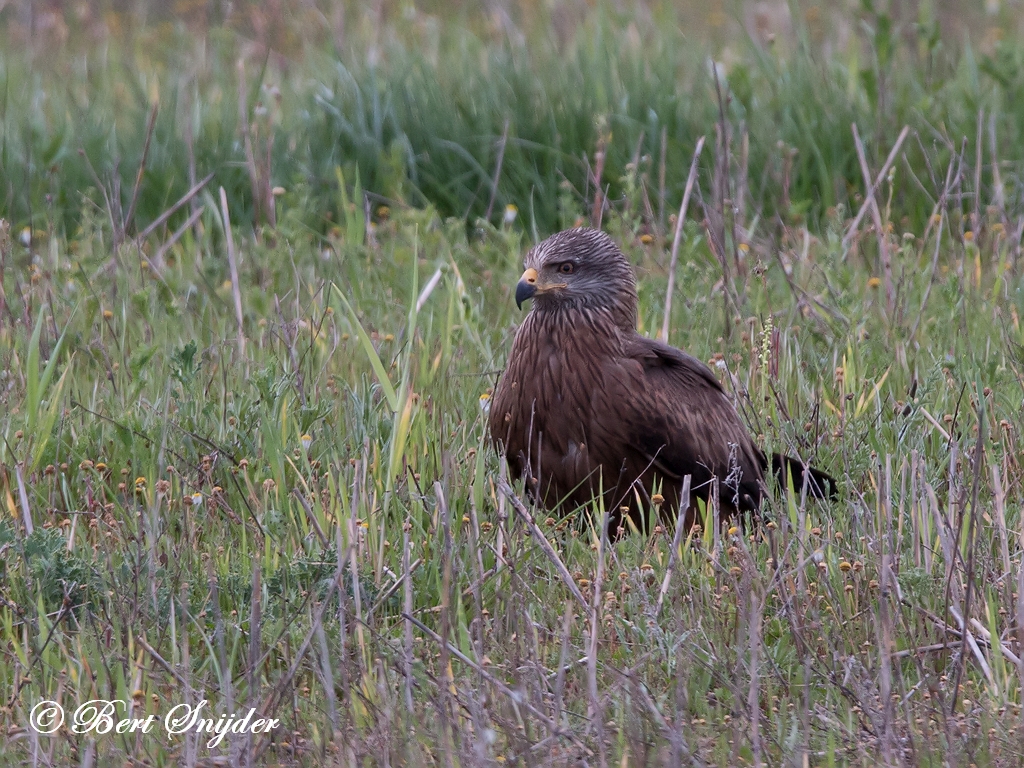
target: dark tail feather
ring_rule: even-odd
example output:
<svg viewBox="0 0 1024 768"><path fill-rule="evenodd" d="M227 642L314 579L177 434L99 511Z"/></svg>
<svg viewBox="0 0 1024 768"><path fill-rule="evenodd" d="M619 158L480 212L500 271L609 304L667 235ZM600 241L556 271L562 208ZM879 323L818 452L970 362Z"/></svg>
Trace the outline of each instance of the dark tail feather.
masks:
<svg viewBox="0 0 1024 768"><path fill-rule="evenodd" d="M784 488L788 487L788 474L792 475L795 493L801 493L806 484L809 496L821 499L836 499L838 495L838 487L835 479L826 473L811 467L805 467L800 460L777 453L772 453L772 470L780 485Z"/></svg>

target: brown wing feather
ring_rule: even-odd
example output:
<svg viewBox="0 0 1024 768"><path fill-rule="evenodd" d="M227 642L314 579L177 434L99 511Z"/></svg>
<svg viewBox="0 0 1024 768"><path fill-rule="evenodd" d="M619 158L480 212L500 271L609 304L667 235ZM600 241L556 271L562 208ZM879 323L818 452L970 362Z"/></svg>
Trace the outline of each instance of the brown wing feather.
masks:
<svg viewBox="0 0 1024 768"><path fill-rule="evenodd" d="M652 461L659 472L678 483L689 474L697 496L707 498L709 480L716 476L722 484L721 498L724 503L742 510L751 510L759 506L763 492L764 455L753 444L745 426L713 373L702 362L668 345L635 335L625 345L622 369L630 371L618 393L627 409L622 421L631 426L633 448Z"/></svg>

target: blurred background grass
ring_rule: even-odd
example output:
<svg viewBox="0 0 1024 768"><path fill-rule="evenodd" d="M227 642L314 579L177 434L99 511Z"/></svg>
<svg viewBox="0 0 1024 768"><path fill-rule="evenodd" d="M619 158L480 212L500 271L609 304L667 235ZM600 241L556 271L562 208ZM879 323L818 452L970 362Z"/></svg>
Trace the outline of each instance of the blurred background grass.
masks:
<svg viewBox="0 0 1024 768"><path fill-rule="evenodd" d="M850 124L857 121L875 166L906 123L921 136L922 147L907 146L907 161L921 179L931 171L923 154L934 145L950 147L974 131L979 109L995 115L1001 158L1012 164L1024 159L1024 57L1019 41L1023 18L1017 3L880 3L738 2L715 5L654 2L320 3L281 0L271 3L7 3L0 11L5 43L0 54L0 214L19 228L74 230L83 207L102 202L102 187L129 197L146 141L149 110L158 108L137 204L138 219L148 223L208 172L227 189L236 220L267 219L267 188L301 189L312 198L308 212L326 211L337 194L337 167L376 196L471 220L488 212L496 224L506 204L516 205L540 234L566 225L558 200L566 187L582 199L591 197L587 171L600 140L607 144L602 179L614 200L626 193L629 163L637 161L655 195L679 200L694 140L713 129L720 108L712 71L721 73L725 111L739 134L749 131L748 172L755 201L764 213L820 218L829 207L852 204L849 180L860 177ZM911 187L901 190L897 206L917 226L932 208L924 193ZM303 225L325 232L331 222L307 213ZM1008 191L1018 197L1020 180L1010 173ZM246 171L256 163L258 183ZM665 157L664 186L657 177Z"/></svg>

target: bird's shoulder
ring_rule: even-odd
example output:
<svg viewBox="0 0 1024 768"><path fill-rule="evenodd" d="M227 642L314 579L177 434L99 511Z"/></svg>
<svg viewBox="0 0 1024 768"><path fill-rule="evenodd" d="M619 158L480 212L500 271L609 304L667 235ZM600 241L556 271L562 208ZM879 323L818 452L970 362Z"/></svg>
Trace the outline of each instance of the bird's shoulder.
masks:
<svg viewBox="0 0 1024 768"><path fill-rule="evenodd" d="M623 341L623 355L625 359L634 361L642 367L645 376L673 380L690 389L696 387L718 393L724 394L724 388L709 367L698 359L677 348L660 341L634 334Z"/></svg>
<svg viewBox="0 0 1024 768"><path fill-rule="evenodd" d="M635 372L629 391L622 399L631 406L628 421L632 426L632 442L665 476L677 478L692 475L697 484L706 482L712 474L724 479L731 476L739 477L742 492L756 499L762 475L763 457L752 442L747 429L722 385L709 367L697 358L665 343L635 335L624 344L624 364Z"/></svg>

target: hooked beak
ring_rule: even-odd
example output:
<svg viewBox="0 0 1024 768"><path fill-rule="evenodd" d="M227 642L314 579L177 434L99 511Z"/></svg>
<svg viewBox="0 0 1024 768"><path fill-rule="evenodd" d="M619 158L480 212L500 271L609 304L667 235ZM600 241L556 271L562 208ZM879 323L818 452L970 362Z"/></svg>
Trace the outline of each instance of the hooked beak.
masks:
<svg viewBox="0 0 1024 768"><path fill-rule="evenodd" d="M536 269L528 268L522 275L516 289L515 296L517 307L521 310L523 302L533 297L537 291L538 274Z"/></svg>

